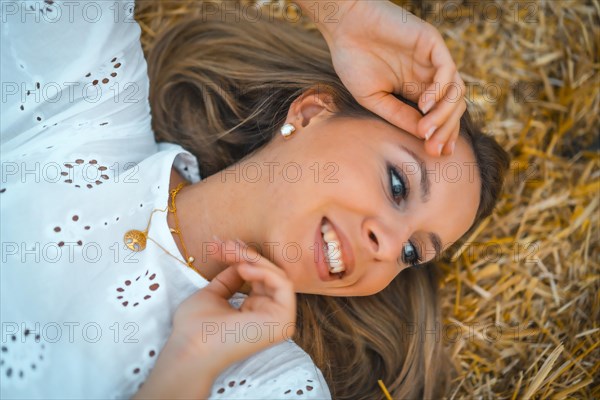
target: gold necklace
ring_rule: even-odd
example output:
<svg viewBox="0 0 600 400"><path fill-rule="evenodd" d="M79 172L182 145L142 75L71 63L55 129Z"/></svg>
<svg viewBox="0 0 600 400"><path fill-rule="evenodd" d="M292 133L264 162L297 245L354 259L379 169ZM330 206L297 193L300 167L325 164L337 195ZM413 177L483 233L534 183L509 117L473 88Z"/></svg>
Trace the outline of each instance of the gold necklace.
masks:
<svg viewBox="0 0 600 400"><path fill-rule="evenodd" d="M168 254L175 259L193 270L209 282L210 280L201 273L193 264L196 258L188 255L179 226L175 201L176 196L182 188L186 186L187 182L183 182L170 192L171 205L167 204L167 208L163 209L154 209L151 214L146 229L143 231L133 229L126 232L124 236L125 245L131 250L135 252L143 251L146 247L148 238ZM183 261L176 257L154 240L148 236L148 233L153 215L157 211L165 212L168 209L174 216L176 228L170 228L170 232L177 234L183 249L184 255L186 261Z"/></svg>

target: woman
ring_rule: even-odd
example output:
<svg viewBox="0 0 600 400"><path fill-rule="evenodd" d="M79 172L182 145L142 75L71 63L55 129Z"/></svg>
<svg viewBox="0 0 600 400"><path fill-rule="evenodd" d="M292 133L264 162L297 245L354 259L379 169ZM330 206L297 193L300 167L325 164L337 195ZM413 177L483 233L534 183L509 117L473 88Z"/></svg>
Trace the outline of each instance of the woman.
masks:
<svg viewBox="0 0 600 400"><path fill-rule="evenodd" d="M28 24L10 19L3 30L3 60L19 93L2 117L3 182L2 351L3 397L150 397L281 398L286 396L368 398L381 394L371 374L376 370L396 398L438 393L433 381L440 353L439 342L429 340L420 345L418 333L404 340L398 330L405 323L436 323L435 290L427 271L407 267L428 262L492 210L507 157L493 141L471 130L466 120L452 157L432 158L417 138L390 125L358 106L336 77L323 41L313 35L275 25L188 22L163 36L150 59L153 121L158 138L177 141L197 154L167 143L156 144L150 132L145 67L135 24L114 24L127 9L101 4L102 17L91 24L89 14L74 10L74 19ZM216 84L239 83L251 91L237 98L200 102L205 95L200 78ZM451 162L473 167L454 182L433 179L431 166L447 167ZM253 289L236 310L227 301L235 291L242 291L245 280ZM217 239L212 236L243 239L261 252ZM212 35L214 58L197 52ZM321 232L336 250L323 256ZM39 12L47 18L61 6L55 2ZM450 141L453 125L444 125L429 140L443 132ZM223 56L246 55L245 66ZM430 123L435 111L446 110L443 100L432 109ZM70 46L54 46L67 36ZM258 52L243 51L267 42ZM460 193L461 203L447 206ZM31 208L32 199L45 200ZM265 81L274 89L269 96ZM54 97L46 92L57 86Z"/></svg>

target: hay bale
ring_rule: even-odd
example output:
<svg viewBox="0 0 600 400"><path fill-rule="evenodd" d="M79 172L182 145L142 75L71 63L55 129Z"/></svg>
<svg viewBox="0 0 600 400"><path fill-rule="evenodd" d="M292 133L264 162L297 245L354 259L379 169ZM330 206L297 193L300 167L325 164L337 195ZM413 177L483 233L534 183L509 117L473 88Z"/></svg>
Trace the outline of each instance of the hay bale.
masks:
<svg viewBox="0 0 600 400"><path fill-rule="evenodd" d="M470 245L462 248L441 264L446 273L444 285L445 339L455 359L459 375L448 395L452 398L540 398L553 397L600 398L600 352L600 248L599 244L600 162L599 142L600 110L600 5L597 0L582 1L508 0L500 2L488 0L445 2L443 1L395 1L436 26L444 35L467 86L471 109L482 116L486 131L495 136L513 157L507 188L493 216L469 239ZM202 12L201 1L182 0L157 2L137 1L137 18L143 30L142 43L147 51L159 30L183 17ZM282 1L262 1L271 12L294 19L295 8ZM242 0L241 6L256 3ZM314 29L309 21L304 21L307 28Z"/></svg>

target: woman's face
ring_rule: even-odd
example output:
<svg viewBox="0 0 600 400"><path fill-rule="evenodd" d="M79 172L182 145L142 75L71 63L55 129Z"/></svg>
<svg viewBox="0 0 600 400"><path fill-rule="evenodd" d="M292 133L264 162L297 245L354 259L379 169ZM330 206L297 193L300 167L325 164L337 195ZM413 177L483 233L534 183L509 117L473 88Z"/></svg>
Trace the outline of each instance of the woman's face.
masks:
<svg viewBox="0 0 600 400"><path fill-rule="evenodd" d="M431 260L463 235L473 223L479 203L480 183L477 167L471 148L462 137L457 142L454 155L434 158L425 154L423 141L385 122L371 119L332 118L327 110L318 110L313 103L312 108L292 107L287 120L293 122L298 130L289 138L277 137L268 144L253 161L270 164L270 180L260 208L263 212L261 231L265 234L263 246L270 242L269 256L275 264L283 268L294 283L296 292L340 296L355 296L370 295L381 291L405 268ZM341 278L329 275L323 255L317 249L322 247L321 230L324 217L334 229L336 236L328 236L335 257L340 255L346 270ZM342 248L334 248L336 239Z"/></svg>

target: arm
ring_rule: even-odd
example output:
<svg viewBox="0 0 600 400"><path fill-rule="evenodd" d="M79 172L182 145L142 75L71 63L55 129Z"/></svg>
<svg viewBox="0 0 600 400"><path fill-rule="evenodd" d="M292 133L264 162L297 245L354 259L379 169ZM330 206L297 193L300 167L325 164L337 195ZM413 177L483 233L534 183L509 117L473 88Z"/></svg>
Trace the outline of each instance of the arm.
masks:
<svg viewBox="0 0 600 400"><path fill-rule="evenodd" d="M452 154L459 131L460 118L466 109L464 98L465 86L457 71L456 66L440 33L431 25L402 8L386 0L378 1L338 0L296 0L302 11L311 17L329 45L334 68L340 79L359 104L396 126L420 138L425 138L425 149L429 155ZM393 94L398 94L419 105L417 110L397 99Z"/></svg>
<svg viewBox="0 0 600 400"><path fill-rule="evenodd" d="M359 0L296 0L296 2L304 14L310 17L312 21L317 27L328 44L331 43L335 30L345 15Z"/></svg>
<svg viewBox="0 0 600 400"><path fill-rule="evenodd" d="M331 400L331 394L321 372L314 364L310 356L293 342L285 341L269 347L242 362L232 365L219 374L220 367L207 364L208 356L191 355L189 346L176 344L171 338L161 353L153 370L144 384L132 400L153 399L230 399L234 398L261 399L279 399L300 393L304 399Z"/></svg>
<svg viewBox="0 0 600 400"><path fill-rule="evenodd" d="M201 399L208 398L213 383L222 368L212 363L213 359L191 352L189 346L183 342L171 337L161 352L157 361L148 378L133 398L134 400L149 399Z"/></svg>

